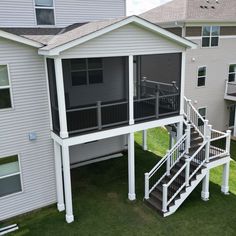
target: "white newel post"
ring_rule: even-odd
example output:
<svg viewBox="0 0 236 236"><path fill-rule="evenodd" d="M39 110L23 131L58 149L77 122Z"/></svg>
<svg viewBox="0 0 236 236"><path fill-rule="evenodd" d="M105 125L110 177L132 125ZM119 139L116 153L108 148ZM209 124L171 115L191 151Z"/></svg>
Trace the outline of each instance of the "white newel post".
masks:
<svg viewBox="0 0 236 236"><path fill-rule="evenodd" d="M145 173L145 198L146 200L149 199L149 173Z"/></svg>
<svg viewBox="0 0 236 236"><path fill-rule="evenodd" d="M70 164L69 147L65 145L66 146L62 146L62 150L63 166L64 184L65 194L66 212L66 219L67 223L70 223L74 221L73 211L72 198L72 192L71 181Z"/></svg>
<svg viewBox="0 0 236 236"><path fill-rule="evenodd" d="M132 201L136 199L135 188L135 158L134 141L134 133L130 133L129 135L128 133L128 199Z"/></svg>
<svg viewBox="0 0 236 236"><path fill-rule="evenodd" d="M129 123L130 125L134 124L134 100L133 98L134 94L133 96L134 90L134 69L133 56L131 56L133 55L129 56Z"/></svg>
<svg viewBox="0 0 236 236"><path fill-rule="evenodd" d="M66 138L68 137L67 122L66 110L65 99L64 85L63 76L62 61L60 58L56 58L54 59L55 65L56 85L57 89L58 107L59 113L60 131L60 137L62 138Z"/></svg>
<svg viewBox="0 0 236 236"><path fill-rule="evenodd" d="M143 144L142 142L143 149L145 152L148 148L147 145L147 130L143 130L142 134L142 138Z"/></svg>
<svg viewBox="0 0 236 236"><path fill-rule="evenodd" d="M202 188L201 197L203 201L208 201L209 199L209 194L210 196L209 191L209 186L210 174L210 170L208 170L205 177L204 178L202 184Z"/></svg>
<svg viewBox="0 0 236 236"><path fill-rule="evenodd" d="M55 169L56 181L57 199L57 207L60 212L65 210L64 199L63 184L62 169L61 152L61 148L59 144L55 141L54 142L54 147L55 165Z"/></svg>

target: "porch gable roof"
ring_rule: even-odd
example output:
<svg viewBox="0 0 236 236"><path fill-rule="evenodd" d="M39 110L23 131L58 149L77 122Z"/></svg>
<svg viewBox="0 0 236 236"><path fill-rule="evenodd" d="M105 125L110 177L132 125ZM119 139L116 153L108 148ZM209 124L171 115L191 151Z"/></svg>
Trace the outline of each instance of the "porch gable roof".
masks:
<svg viewBox="0 0 236 236"><path fill-rule="evenodd" d="M42 55L54 56L58 55L62 52L86 42L90 40L98 37L117 29L129 24L134 23L152 32L153 32L162 37L186 48L196 48L196 44L188 40L171 33L160 27L148 21L137 16L130 16L130 17L101 21L97 21L85 24L74 29L57 35L50 40L47 45L39 49L39 54Z"/></svg>

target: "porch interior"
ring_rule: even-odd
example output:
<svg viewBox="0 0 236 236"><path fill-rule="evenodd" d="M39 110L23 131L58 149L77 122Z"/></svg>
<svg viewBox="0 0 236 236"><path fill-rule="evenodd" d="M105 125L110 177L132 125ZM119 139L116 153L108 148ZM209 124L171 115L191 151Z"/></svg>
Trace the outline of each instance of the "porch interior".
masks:
<svg viewBox="0 0 236 236"><path fill-rule="evenodd" d="M129 124L129 72L128 57L108 57L106 58L94 58L64 59L62 60L67 122L68 131L70 136L111 128ZM163 118L179 114L180 94L181 68L181 53L172 53L170 54L165 54L138 56L134 56L134 76L133 80L134 94L134 123ZM59 120L55 81L53 63L50 58L48 59L50 90L54 90L51 95L51 102L54 132L59 133Z"/></svg>

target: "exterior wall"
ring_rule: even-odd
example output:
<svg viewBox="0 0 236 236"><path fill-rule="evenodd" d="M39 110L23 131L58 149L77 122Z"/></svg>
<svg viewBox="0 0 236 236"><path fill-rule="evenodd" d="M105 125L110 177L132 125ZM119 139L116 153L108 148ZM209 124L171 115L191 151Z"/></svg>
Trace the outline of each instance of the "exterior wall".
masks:
<svg viewBox="0 0 236 236"><path fill-rule="evenodd" d="M20 160L22 172L23 186L23 192L14 195L9 195L0 199L0 220L1 220L39 208L56 202L56 190L54 172L54 158L52 141L50 135L50 122L48 102L44 63L43 57L38 56L36 49L9 41L0 38L0 64L9 64L10 76L12 87L14 108L9 110L0 110L0 124L1 129L0 142L0 157L16 154L20 154ZM37 133L37 140L33 141L29 141L28 134L33 131Z"/></svg>
<svg viewBox="0 0 236 236"><path fill-rule="evenodd" d="M105 139L93 142L81 144L79 145L70 147L70 158L71 164L75 164L81 162L90 160L99 157L116 153L121 152L125 150L125 140L124 136L117 136L119 137L108 138L110 139Z"/></svg>
<svg viewBox="0 0 236 236"><path fill-rule="evenodd" d="M225 130L228 128L229 120L229 111L228 107L230 103L224 100L225 82L228 78L229 63L230 64L236 63L236 57L235 59L236 51L236 38L224 38L220 37L219 47L213 48L202 48L199 46L199 48L195 50L187 50L186 67L185 96L195 102L195 108L207 107L207 118L213 126L213 128L221 130ZM199 66L207 66L207 72L206 87L197 87L197 71ZM201 45L201 38L190 38L190 39L200 45ZM195 61L191 60L195 57Z"/></svg>
<svg viewBox="0 0 236 236"><path fill-rule="evenodd" d="M69 58L98 57L121 56L127 56L131 54L136 55L155 54L170 53L183 52L184 48L160 36L158 39L157 34L144 29L132 23L127 25L106 34L82 44L73 48L67 50L61 53L62 57Z"/></svg>
<svg viewBox="0 0 236 236"><path fill-rule="evenodd" d="M69 0L65 1L59 0L54 0L55 6L55 21L57 27L64 27L74 23L82 22L86 22L96 20L112 18L121 17L125 16L125 10L126 0L101 0L97 1L91 0ZM0 27L33 27L37 26L36 23L34 4L34 0L23 0L19 2L18 0L0 0Z"/></svg>
<svg viewBox="0 0 236 236"><path fill-rule="evenodd" d="M125 82L125 58L119 57L114 58L103 58L103 83L99 84L76 86L73 87L72 84L70 72L70 66L69 68L70 61L68 60L63 61L64 81L65 91L69 97L69 105L73 107L73 106L77 106L95 103L95 102L100 101L105 102L121 100L127 98L128 89Z"/></svg>

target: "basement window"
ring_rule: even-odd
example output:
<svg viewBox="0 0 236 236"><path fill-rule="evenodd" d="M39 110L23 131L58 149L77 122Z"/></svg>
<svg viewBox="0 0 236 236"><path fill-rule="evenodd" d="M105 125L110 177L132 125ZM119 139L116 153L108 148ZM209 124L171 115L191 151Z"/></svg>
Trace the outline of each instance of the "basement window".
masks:
<svg viewBox="0 0 236 236"><path fill-rule="evenodd" d="M21 176L21 172L20 168L19 159L18 155L14 155L12 156L11 156L0 158L0 197L3 197L12 194L20 192L22 192Z"/></svg>
<svg viewBox="0 0 236 236"><path fill-rule="evenodd" d="M53 0L35 0L35 10L37 25L55 25L54 9L54 5Z"/></svg>
<svg viewBox="0 0 236 236"><path fill-rule="evenodd" d="M198 87L202 87L205 86L206 80L206 67L204 66L200 67L198 69L198 76L197 85Z"/></svg>
<svg viewBox="0 0 236 236"><path fill-rule="evenodd" d="M231 64L229 67L228 83L229 82L235 82L236 80L236 64Z"/></svg>
<svg viewBox="0 0 236 236"><path fill-rule="evenodd" d="M71 72L72 86L78 86L85 85L98 84L103 83L103 63L101 58L92 58L90 59L72 59L71 62Z"/></svg>
<svg viewBox="0 0 236 236"><path fill-rule="evenodd" d="M5 109L10 108L12 107L11 94L11 88L10 83L8 70L8 66L6 65L0 65L0 109Z"/></svg>
<svg viewBox="0 0 236 236"><path fill-rule="evenodd" d="M202 29L202 47L217 47L219 43L220 27L221 26L203 26Z"/></svg>

